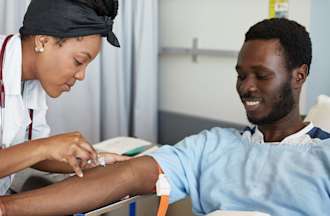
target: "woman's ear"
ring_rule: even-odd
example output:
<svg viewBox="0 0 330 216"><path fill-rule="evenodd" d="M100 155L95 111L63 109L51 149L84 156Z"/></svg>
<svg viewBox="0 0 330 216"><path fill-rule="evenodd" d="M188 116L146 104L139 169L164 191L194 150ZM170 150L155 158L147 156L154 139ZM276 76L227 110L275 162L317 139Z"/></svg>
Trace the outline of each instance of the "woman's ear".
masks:
<svg viewBox="0 0 330 216"><path fill-rule="evenodd" d="M308 75L308 69L309 69L307 65L305 64L304 64L299 67L293 70L292 79L294 89L301 88L304 83L305 82Z"/></svg>
<svg viewBox="0 0 330 216"><path fill-rule="evenodd" d="M37 53L41 53L45 51L45 47L48 42L49 42L49 38L48 36L40 35L36 35L34 39L35 46L35 50Z"/></svg>

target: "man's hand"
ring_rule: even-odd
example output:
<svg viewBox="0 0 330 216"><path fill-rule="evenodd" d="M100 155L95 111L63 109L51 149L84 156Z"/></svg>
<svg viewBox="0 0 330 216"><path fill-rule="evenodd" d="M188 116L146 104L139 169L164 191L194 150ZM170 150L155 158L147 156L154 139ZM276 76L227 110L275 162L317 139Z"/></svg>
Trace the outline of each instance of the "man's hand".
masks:
<svg viewBox="0 0 330 216"><path fill-rule="evenodd" d="M100 165L113 164L117 162L120 162L132 159L131 157L121 155L114 153L105 152L101 152L97 154L97 163L95 164L90 161L80 161L80 167L83 169L88 169L93 168Z"/></svg>
<svg viewBox="0 0 330 216"><path fill-rule="evenodd" d="M98 157L101 158L103 158L106 164L113 164L113 163L125 161L131 159L131 157L121 155L113 153L105 152L100 152L99 154L98 152Z"/></svg>

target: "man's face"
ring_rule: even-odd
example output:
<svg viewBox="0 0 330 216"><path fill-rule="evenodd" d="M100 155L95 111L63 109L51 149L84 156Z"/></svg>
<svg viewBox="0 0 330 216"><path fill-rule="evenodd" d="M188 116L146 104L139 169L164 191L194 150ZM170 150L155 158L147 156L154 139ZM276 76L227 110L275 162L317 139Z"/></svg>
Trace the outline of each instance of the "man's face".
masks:
<svg viewBox="0 0 330 216"><path fill-rule="evenodd" d="M239 55L236 68L238 74L236 87L247 114L248 119L251 123L259 125L270 124L275 122L286 116L293 108L295 102L294 101L291 84L291 76L285 64L284 52L278 40L252 40L244 43Z"/></svg>

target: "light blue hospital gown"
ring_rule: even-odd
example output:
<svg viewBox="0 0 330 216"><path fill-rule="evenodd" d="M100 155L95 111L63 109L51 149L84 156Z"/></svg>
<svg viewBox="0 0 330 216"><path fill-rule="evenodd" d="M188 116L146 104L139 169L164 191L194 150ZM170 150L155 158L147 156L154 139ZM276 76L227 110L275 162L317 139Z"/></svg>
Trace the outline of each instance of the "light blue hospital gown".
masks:
<svg viewBox="0 0 330 216"><path fill-rule="evenodd" d="M203 215L218 210L258 211L270 214L274 216L330 216L330 134L310 124L299 132L288 137L279 143L264 143L262 133L256 128L248 128L243 132L232 129L215 128L187 138L174 146L165 146L150 155L158 162L168 178L172 188L170 199L171 204L190 195L193 206L193 212L198 215Z"/></svg>

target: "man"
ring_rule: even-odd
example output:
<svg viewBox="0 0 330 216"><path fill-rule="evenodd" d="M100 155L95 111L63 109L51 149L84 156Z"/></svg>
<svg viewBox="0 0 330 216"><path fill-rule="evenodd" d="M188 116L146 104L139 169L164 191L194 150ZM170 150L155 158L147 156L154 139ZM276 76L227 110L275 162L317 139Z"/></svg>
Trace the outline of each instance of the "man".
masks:
<svg viewBox="0 0 330 216"><path fill-rule="evenodd" d="M164 172L171 185L170 201L174 202L187 196L191 196L194 214L201 215L220 210L260 211L275 216L328 215L330 204L330 186L328 170L330 170L330 140L326 141L330 135L322 130L302 121L299 110L299 101L301 89L308 75L311 62L311 40L304 27L293 21L285 19L269 19L256 24L248 31L237 61L237 91L244 105L249 121L257 126L241 132L233 129L215 128L187 138L173 147L165 146L153 154L103 168L97 168L86 173L84 179L72 178L60 183L39 190L1 198L1 208L4 215L41 215L66 214L96 208L127 195L152 193L158 176L158 164Z"/></svg>

